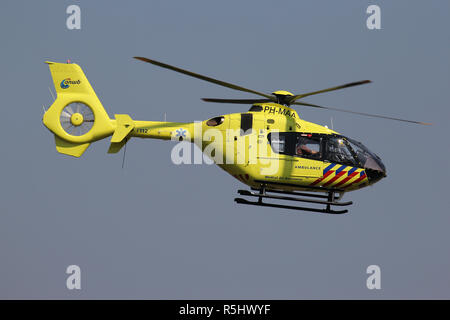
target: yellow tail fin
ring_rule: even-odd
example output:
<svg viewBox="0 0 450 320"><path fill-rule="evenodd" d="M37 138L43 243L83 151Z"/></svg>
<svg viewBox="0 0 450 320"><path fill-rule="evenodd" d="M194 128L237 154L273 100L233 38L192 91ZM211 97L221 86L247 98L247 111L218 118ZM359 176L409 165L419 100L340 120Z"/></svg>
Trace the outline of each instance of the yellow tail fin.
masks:
<svg viewBox="0 0 450 320"><path fill-rule="evenodd" d="M90 144L90 143L113 134L115 127L115 123L109 117L82 70L77 64L46 62L49 66L57 95L56 99L49 109L45 113L43 119L44 124L55 136L56 148L58 152L77 157L81 156Z"/></svg>

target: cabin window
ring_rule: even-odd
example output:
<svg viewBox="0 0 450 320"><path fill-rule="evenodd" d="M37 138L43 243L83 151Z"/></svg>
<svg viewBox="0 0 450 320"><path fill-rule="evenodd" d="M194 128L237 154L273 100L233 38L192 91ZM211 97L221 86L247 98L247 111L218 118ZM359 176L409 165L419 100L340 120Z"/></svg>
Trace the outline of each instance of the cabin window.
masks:
<svg viewBox="0 0 450 320"><path fill-rule="evenodd" d="M220 117L216 117L211 119L206 122L206 125L209 126L217 126L223 123L224 119L224 117L222 116L218 116Z"/></svg>
<svg viewBox="0 0 450 320"><path fill-rule="evenodd" d="M321 143L321 137L314 137L310 134L297 134L296 137L295 155L306 158L315 159L317 160L322 158Z"/></svg>
<svg viewBox="0 0 450 320"><path fill-rule="evenodd" d="M268 135L268 141L271 146L273 151L277 153L282 154L317 160L321 159L323 154L322 147L322 138L318 135L308 134L293 132L273 132Z"/></svg>
<svg viewBox="0 0 450 320"><path fill-rule="evenodd" d="M247 135L252 133L253 119L253 115L248 113L243 113L245 114L241 114L241 135Z"/></svg>
<svg viewBox="0 0 450 320"><path fill-rule="evenodd" d="M286 154L286 135L283 133L279 133L276 132L268 134L268 138L269 143L271 146L273 151L280 154Z"/></svg>

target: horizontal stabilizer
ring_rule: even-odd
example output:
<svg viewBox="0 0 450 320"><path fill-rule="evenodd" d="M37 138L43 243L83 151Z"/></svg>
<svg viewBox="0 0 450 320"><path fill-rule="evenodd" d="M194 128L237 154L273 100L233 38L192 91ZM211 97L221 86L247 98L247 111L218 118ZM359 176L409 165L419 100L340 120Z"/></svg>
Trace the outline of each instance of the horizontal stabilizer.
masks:
<svg viewBox="0 0 450 320"><path fill-rule="evenodd" d="M127 143L128 139L125 139L120 142L114 143L112 142L110 145L109 150L108 148L108 153L112 154L113 153L118 153L126 143Z"/></svg>
<svg viewBox="0 0 450 320"><path fill-rule="evenodd" d="M76 157L80 157L86 150L89 147L90 143L75 143L64 140L55 135L55 142L57 151L60 153Z"/></svg>
<svg viewBox="0 0 450 320"><path fill-rule="evenodd" d="M134 122L130 116L126 114L117 114L115 115L116 121L116 128L111 138L111 143L118 143L125 139L128 135L134 128L135 126Z"/></svg>
<svg viewBox="0 0 450 320"><path fill-rule="evenodd" d="M111 138L111 143L109 148L108 153L118 153L127 142L129 139L127 138L130 133L134 128L135 126L134 122L130 116L126 114L115 114L116 122L116 128Z"/></svg>

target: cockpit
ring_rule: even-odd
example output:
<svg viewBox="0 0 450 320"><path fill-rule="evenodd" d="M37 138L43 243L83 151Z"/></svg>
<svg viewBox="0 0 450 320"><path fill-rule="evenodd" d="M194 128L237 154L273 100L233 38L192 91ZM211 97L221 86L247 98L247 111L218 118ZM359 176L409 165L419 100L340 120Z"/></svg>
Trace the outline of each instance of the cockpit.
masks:
<svg viewBox="0 0 450 320"><path fill-rule="evenodd" d="M361 143L355 140L339 135L318 134L310 133L288 132L273 132L268 135L268 140L274 152L287 155L322 161L326 161L350 166L364 168L370 180L375 182L386 176L386 169L380 158Z"/></svg>

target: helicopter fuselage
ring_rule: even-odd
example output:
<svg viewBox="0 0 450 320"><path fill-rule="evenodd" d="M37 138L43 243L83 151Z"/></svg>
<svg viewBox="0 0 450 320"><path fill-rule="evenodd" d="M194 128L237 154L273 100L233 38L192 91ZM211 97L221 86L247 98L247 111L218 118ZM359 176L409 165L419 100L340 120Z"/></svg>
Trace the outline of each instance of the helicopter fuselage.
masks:
<svg viewBox="0 0 450 320"><path fill-rule="evenodd" d="M258 189L264 184L272 189L289 190L301 190L325 192L333 191L344 192L360 189L376 182L387 175L382 160L358 142L345 137L326 127L303 120L293 108L275 103L257 103L252 106L248 112L228 114L200 122L192 123L159 122L149 121L134 121L135 126L129 136L181 141L190 141L194 143L221 168L238 180L252 188Z"/></svg>

